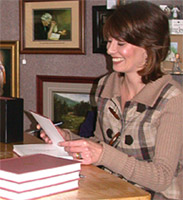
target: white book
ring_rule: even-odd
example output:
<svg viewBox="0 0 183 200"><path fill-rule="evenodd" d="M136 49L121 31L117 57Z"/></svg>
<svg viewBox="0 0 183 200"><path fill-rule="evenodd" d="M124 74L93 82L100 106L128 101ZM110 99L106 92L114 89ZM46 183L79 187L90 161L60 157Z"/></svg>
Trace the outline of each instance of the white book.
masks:
<svg viewBox="0 0 183 200"><path fill-rule="evenodd" d="M64 183L52 185L48 187L41 188L33 190L31 190L24 192L18 192L20 193L11 190L7 190L2 188L0 188L0 197L1 197L13 200L25 200L37 198L43 197L55 194L72 190L77 189L78 189L78 180L73 180L75 181L71 181Z"/></svg>
<svg viewBox="0 0 183 200"><path fill-rule="evenodd" d="M41 153L42 154L50 155L52 156L65 158L72 159L72 157L68 155L68 154L64 149L64 148L57 145L59 141L64 141L63 137L60 134L55 126L49 118L43 116L36 113L32 111L30 111L30 112L39 124L41 127L52 141L52 144L29 144L13 145L13 150L16 154L20 156L37 154Z"/></svg>
<svg viewBox="0 0 183 200"><path fill-rule="evenodd" d="M56 146L52 144L23 144L21 145L13 145L13 150L17 155L22 156L28 155L39 154L39 153L52 156L65 158L69 159L73 159L72 157L68 155L68 154L64 149L63 147Z"/></svg>
<svg viewBox="0 0 183 200"><path fill-rule="evenodd" d="M81 163L78 161L61 158L55 158L57 157L41 154L33 154L35 155L31 155L14 158L4 159L0 160L0 179L4 179L8 181L19 183L22 183L28 181L33 181L44 178L48 178L50 177L73 172L78 171L81 169ZM5 185L0 185L0 187L5 187Z"/></svg>
<svg viewBox="0 0 183 200"><path fill-rule="evenodd" d="M8 190L12 190L16 192L24 192L30 190L32 190L40 188L47 187L51 185L59 184L67 182L73 180L71 181L79 179L79 175L80 171L75 171L77 172L72 172L64 174L52 176L50 177L42 178L34 180L28 181L23 182L19 183L12 181L0 178L0 188L2 188Z"/></svg>
<svg viewBox="0 0 183 200"><path fill-rule="evenodd" d="M14 158L4 159L0 160L0 196L7 199L18 200L23 200L36 198L66 191L78 188L79 173L81 169L81 163L78 161L71 160L40 154L32 155Z"/></svg>

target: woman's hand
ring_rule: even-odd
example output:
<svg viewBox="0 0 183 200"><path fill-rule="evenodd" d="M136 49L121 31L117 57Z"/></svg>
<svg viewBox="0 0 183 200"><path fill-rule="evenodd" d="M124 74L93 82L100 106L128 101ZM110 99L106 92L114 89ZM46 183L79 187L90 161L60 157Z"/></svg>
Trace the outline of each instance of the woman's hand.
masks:
<svg viewBox="0 0 183 200"><path fill-rule="evenodd" d="M103 147L101 144L93 142L89 140L85 139L82 139L78 140L68 141L60 142L59 145L60 146L64 147L65 151L75 159L79 159L78 156L81 156L80 161L83 162L81 163L86 165L91 164L96 162L99 160L100 156L102 153Z"/></svg>
<svg viewBox="0 0 183 200"><path fill-rule="evenodd" d="M51 144L52 144L52 142L50 138L48 137L44 131L43 129L40 134L40 137L46 142L44 143ZM61 136L65 139L63 140L69 140L70 138L68 133L62 129L61 129L57 127L56 127ZM37 125L37 129L40 129L40 127L41 126Z"/></svg>

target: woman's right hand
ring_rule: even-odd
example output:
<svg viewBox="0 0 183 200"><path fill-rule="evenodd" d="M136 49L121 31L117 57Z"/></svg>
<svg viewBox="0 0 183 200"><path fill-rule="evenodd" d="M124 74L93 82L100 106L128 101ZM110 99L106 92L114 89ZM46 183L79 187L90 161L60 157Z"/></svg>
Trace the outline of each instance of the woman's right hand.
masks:
<svg viewBox="0 0 183 200"><path fill-rule="evenodd" d="M69 133L68 133L62 129L61 129L57 127L56 127L58 131L64 139L65 141L70 140L70 138ZM44 143L51 144L52 144L52 142L50 138L48 137L44 131L45 130L41 130L40 137L46 142ZM40 129L40 125L37 125L37 129Z"/></svg>

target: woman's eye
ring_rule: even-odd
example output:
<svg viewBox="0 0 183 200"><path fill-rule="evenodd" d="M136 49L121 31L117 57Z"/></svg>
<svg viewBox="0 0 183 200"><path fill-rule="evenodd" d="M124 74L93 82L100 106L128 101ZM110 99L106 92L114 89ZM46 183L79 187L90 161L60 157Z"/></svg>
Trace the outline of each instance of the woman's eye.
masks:
<svg viewBox="0 0 183 200"><path fill-rule="evenodd" d="M125 44L123 41L122 43L120 42L117 44L120 46L124 46Z"/></svg>

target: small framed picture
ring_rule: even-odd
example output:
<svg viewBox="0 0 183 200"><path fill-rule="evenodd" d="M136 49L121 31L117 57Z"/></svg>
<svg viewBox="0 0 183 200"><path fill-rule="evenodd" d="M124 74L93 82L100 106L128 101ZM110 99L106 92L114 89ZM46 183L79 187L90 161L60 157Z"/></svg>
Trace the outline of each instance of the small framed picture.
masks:
<svg viewBox="0 0 183 200"><path fill-rule="evenodd" d="M162 66L164 70L170 73L174 73L173 70L174 65L177 60L176 59L178 55L179 62L178 64L180 69L179 72L182 73L183 73L183 35L171 35L171 45L169 53L167 57L163 63Z"/></svg>

